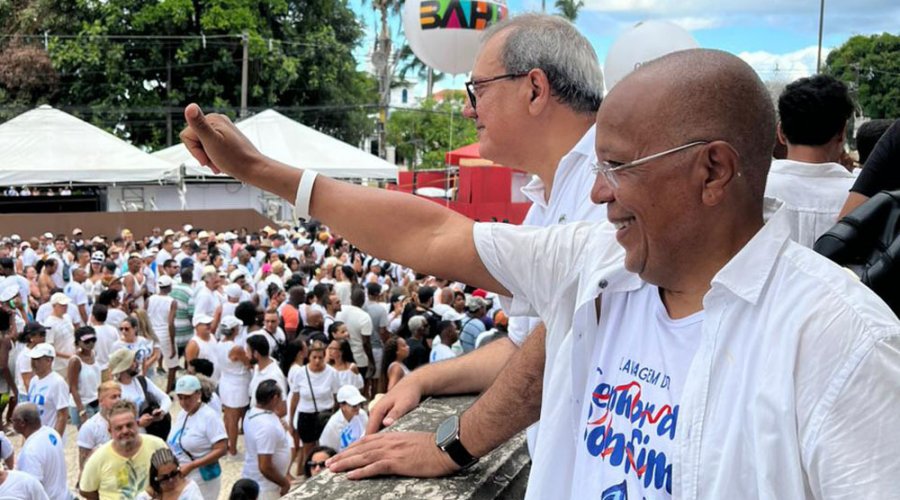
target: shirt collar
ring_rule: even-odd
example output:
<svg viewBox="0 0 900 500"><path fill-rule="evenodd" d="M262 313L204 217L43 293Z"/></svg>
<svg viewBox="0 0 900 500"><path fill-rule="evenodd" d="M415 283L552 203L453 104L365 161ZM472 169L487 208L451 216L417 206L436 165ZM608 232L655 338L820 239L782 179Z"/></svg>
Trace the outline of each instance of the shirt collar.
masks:
<svg viewBox="0 0 900 500"><path fill-rule="evenodd" d="M790 240L790 225L789 214L784 210L778 210L755 236L716 274L712 281L712 287L721 286L730 291L741 299L756 305L773 272L778 259L784 248ZM767 199L765 203L774 203Z"/></svg>
<svg viewBox="0 0 900 500"><path fill-rule="evenodd" d="M562 177L567 174L566 167L570 165L578 165L576 160L587 157L591 157L595 154L594 147L595 125L592 125L573 148L561 158L554 175L554 185L559 185ZM533 203L543 208L547 208L549 205L545 195L546 186L540 178L535 175L530 182L521 188L522 194Z"/></svg>
<svg viewBox="0 0 900 500"><path fill-rule="evenodd" d="M823 177L854 178L853 173L849 171L841 164L831 162L825 163L809 163L791 160L774 160L771 165L770 170L772 172L807 177Z"/></svg>

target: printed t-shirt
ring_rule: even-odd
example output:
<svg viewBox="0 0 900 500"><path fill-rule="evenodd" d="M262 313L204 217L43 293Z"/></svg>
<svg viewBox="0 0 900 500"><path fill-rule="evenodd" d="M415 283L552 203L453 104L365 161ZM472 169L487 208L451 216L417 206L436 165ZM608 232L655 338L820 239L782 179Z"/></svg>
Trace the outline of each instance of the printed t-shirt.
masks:
<svg viewBox="0 0 900 500"><path fill-rule="evenodd" d="M114 450L111 442L104 444L91 455L85 465L80 484L80 489L89 492L97 491L101 500L135 499L147 487L150 467L150 458L155 451L167 446L163 440L151 435L142 434L140 437L142 441L141 447L135 455L130 458L123 457Z"/></svg>
<svg viewBox="0 0 900 500"><path fill-rule="evenodd" d="M645 284L634 292L604 296L601 315L607 319L596 333L599 339L592 357L592 371L583 390L585 395L575 463L571 498L638 498L653 499L672 498L672 461L681 392L690 364L699 345L704 315L702 311L681 319L670 319L656 286Z"/></svg>

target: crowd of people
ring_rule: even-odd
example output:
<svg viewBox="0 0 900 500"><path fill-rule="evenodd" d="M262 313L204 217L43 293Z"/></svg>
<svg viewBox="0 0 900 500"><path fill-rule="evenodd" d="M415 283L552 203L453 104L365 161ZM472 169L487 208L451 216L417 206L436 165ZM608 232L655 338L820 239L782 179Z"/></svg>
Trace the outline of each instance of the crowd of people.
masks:
<svg viewBox="0 0 900 500"><path fill-rule="evenodd" d="M254 482L260 498L278 498L299 478L321 472L325 460L364 436L368 425L367 405L418 366L460 355L506 334L506 316L486 292L428 276L368 256L322 226L217 232L186 226L176 231L157 229L140 238L125 230L113 236L97 235L87 239L79 228L66 235L45 234L24 241L17 235L0 236L0 360L0 426L25 438L20 446L0 441L0 455L8 452L10 468L32 475L37 481L12 473L0 484L0 495L23 488L39 489L51 499L72 498L65 470L78 466L77 491L85 498L155 498L218 499L223 486L220 460L227 455L244 456L243 477ZM63 445L68 438L77 441L78 463L66 464Z"/></svg>

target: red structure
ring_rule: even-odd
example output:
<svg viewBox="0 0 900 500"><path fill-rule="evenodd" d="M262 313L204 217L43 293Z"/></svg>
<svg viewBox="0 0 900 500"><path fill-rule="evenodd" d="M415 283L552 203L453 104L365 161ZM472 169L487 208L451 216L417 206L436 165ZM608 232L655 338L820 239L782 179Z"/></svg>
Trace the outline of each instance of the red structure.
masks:
<svg viewBox="0 0 900 500"><path fill-rule="evenodd" d="M529 174L507 167L492 164L480 158L478 142L447 153L444 159L449 168L441 171L399 172L398 184L388 184L388 189L412 193L448 207L474 220L485 222L495 221L521 224L531 204L518 191L530 178ZM432 192L438 196L431 196Z"/></svg>

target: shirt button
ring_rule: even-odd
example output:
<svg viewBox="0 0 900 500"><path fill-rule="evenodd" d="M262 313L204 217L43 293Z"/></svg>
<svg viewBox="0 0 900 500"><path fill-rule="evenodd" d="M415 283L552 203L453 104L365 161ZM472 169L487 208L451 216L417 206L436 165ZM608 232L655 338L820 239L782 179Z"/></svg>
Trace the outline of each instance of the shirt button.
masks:
<svg viewBox="0 0 900 500"><path fill-rule="evenodd" d="M598 284L599 288L605 288L608 286L608 282L606 279L602 279Z"/></svg>

